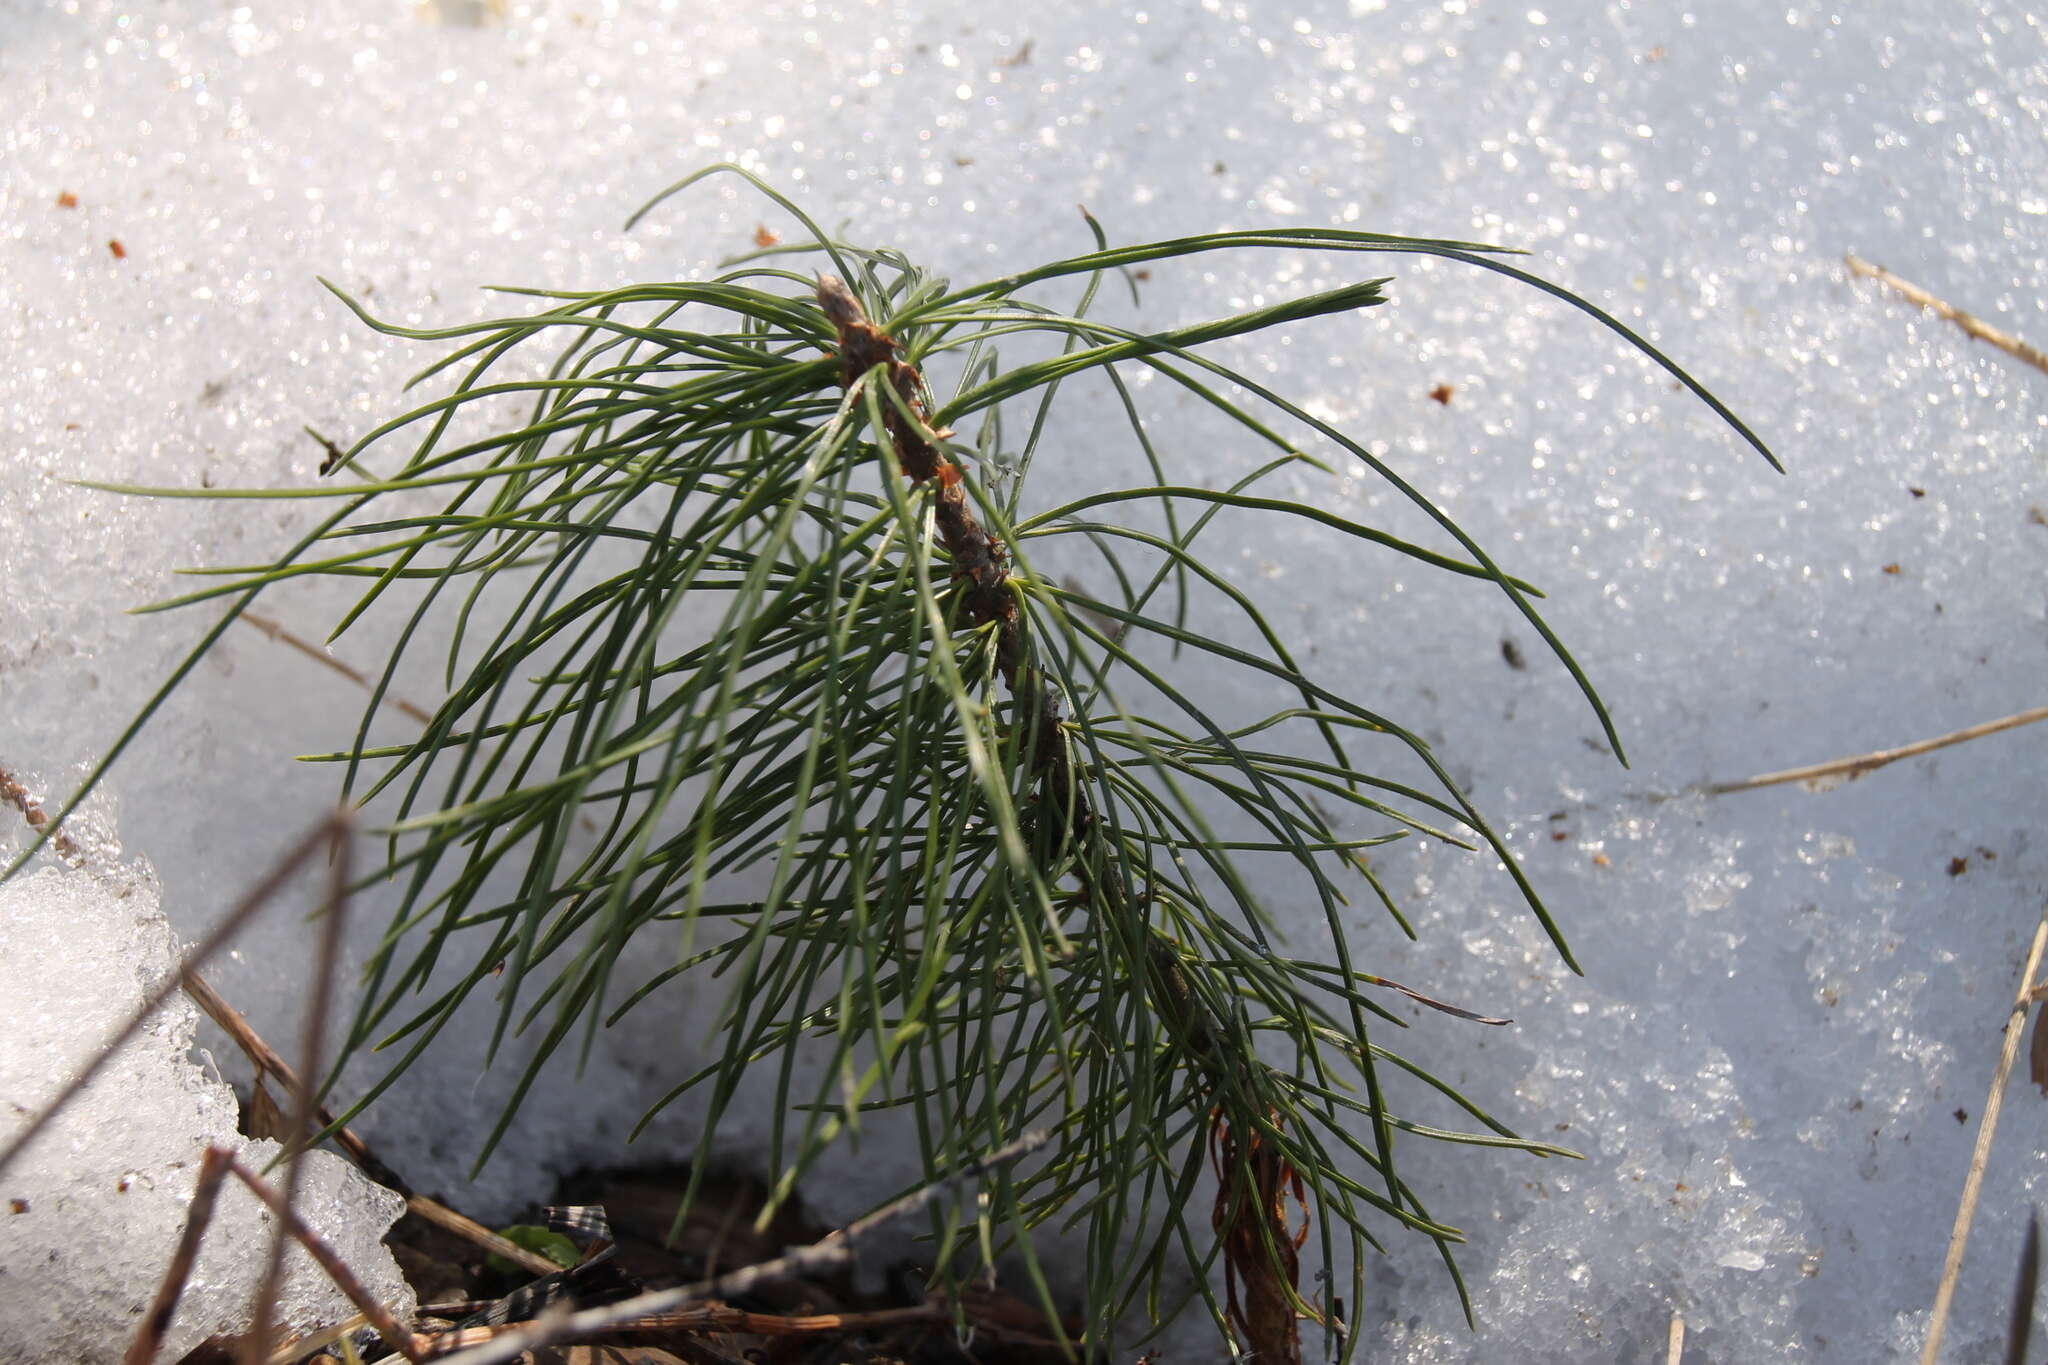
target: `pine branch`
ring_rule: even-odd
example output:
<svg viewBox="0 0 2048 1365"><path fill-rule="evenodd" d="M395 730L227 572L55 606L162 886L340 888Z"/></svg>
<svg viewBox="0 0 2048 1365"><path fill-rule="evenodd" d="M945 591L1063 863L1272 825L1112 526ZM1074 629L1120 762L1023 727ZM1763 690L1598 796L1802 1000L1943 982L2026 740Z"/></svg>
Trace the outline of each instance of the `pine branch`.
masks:
<svg viewBox="0 0 2048 1365"><path fill-rule="evenodd" d="M1412 835L1494 854L1569 966L1565 939L1507 847L1420 736L1313 674L1251 594L1208 560L1217 526L1257 519L1498 590L1551 648L1613 739L1598 693L1537 612L1538 594L1362 443L1203 347L1385 303L1380 277L1156 332L1134 332L1088 315L1110 273L1220 251L1423 254L1490 271L1552 294L1637 348L1763 446L1682 369L1606 312L1467 243L1327 229L1221 233L1112 249L1091 218L1095 249L1018 274L953 289L896 253L839 243L749 171L703 171L744 177L810 233L737 261L716 279L535 295L531 312L443 329L399 328L342 299L373 330L452 348L418 377L442 392L327 454L332 480L287 490L117 490L171 496L325 498L333 509L271 563L233 568L159 608L223 600L228 609L13 867L46 842L210 645L270 587L306 574L353 581L362 594L336 627L395 610L400 646L374 677L356 733L325 753L349 798L385 818L386 859L362 879L400 889L339 1058L388 1048L387 1070L333 1126L373 1103L481 996L495 1011L490 1053L523 1033L528 1060L477 1160L487 1161L550 1061L677 984L720 980L727 992L713 1051L648 1109L692 1098L703 1160L749 1078L771 1085L770 1202L788 1198L834 1142L900 1112L929 1174L1039 1127L1052 1134L1040 1161L995 1173L973 1206L927 1209L942 1293L1006 1249L1018 1252L1050 1324L1060 1317L1031 1238L1050 1219L1081 1229L1089 1347L1112 1344L1121 1318L1201 1302L1238 1344L1285 1362L1301 1316L1322 1317L1330 1350L1352 1352L1335 1305L1359 1302L1382 1219L1433 1241L1455 1277L1456 1229L1432 1216L1396 1169L1395 1133L1552 1156L1374 1034L1408 1022L1373 997L1382 988L1448 1008L1355 963L1357 878L1402 932L1413 932L1358 850ZM1147 474L1027 513L1024 483L1065 386L1092 378L1110 387ZM1346 460L1441 528L1448 553L1260 488L1273 475ZM1251 451L1235 481L1213 490L1175 480L1132 377L1140 372L1226 426ZM405 654L445 646L445 695L409 739L371 744ZM1287 957L1269 934L1268 864L1295 878L1327 937ZM1404 1117L1381 1087L1382 1063L1451 1100L1484 1131L1452 1132ZM1213 673L1287 697L1267 715L1215 715L1182 680ZM1029 556L1085 546L1111 585L1101 595L1033 570ZM1303 1302L1298 1261L1311 1248L1327 1268L1349 1259L1349 1291ZM630 943L674 940L673 965L623 984ZM1206 1152L1219 1177L1208 1220L1190 1213ZM959 365L953 395L935 399L926 369L939 356ZM997 345L1018 335L1043 344L1030 364L1002 365ZM812 278L776 262L822 251L833 273ZM1192 1272L1178 1306L1165 1289L1175 1260ZM552 364L522 369L514 359L553 341Z"/></svg>
<svg viewBox="0 0 2048 1365"><path fill-rule="evenodd" d="M974 625L994 628L996 668L1034 730L1030 763L1044 809L1053 811L1062 839L1046 860L1056 867L1074 841L1088 845L1075 867L1084 902L1120 919L1128 908L1121 893L1129 878L1115 849L1096 836L1097 819L1088 802L1089 776L1077 770L1061 731L1062 702L1021 635L1005 546L980 523L967 505L964 473L936 444L954 433L931 431L925 420L925 382L916 367L901 359L901 344L870 322L860 302L837 276L820 275L816 291L821 308L837 329L842 385L851 393L872 376L890 385L893 400L885 410L885 427L899 465L912 483L934 482L934 521ZM1229 1289L1227 1315L1253 1357L1285 1365L1300 1361L1297 1251L1308 1230L1290 1234L1284 1189L1291 1187L1301 1199L1301 1180L1271 1143L1262 1142L1237 1102L1256 1088L1225 1074L1262 1065L1247 1051L1227 1058L1169 943L1141 924L1144 950L1134 964L1204 1082L1195 1103L1208 1119L1220 1182L1213 1220L1224 1250ZM1278 1117L1268 1108L1257 1116L1270 1124Z"/></svg>

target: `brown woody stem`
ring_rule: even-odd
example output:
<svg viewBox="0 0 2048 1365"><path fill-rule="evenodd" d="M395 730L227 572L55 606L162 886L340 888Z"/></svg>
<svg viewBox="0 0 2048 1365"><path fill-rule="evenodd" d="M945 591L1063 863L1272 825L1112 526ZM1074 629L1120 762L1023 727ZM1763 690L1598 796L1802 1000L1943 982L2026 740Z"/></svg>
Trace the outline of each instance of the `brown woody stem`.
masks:
<svg viewBox="0 0 2048 1365"><path fill-rule="evenodd" d="M901 344L870 321L858 299L837 276L820 275L817 288L818 303L838 331L841 384L850 390L865 376L880 369L898 401L882 403L884 425L899 463L914 485L935 480L934 515L939 538L951 559L954 578L967 581L964 602L975 625L996 627L996 668L1025 715L1035 719L1036 737L1033 764L1048 810L1063 812L1068 837L1080 834L1090 820L1085 792L1079 786L1061 733L1062 713L1058 692L1026 656L1015 595L1010 591L1006 549L973 514L961 469L928 436L924 385L916 367L901 358Z"/></svg>
<svg viewBox="0 0 2048 1365"><path fill-rule="evenodd" d="M996 667L1027 723L1036 726L1031 768L1040 790L1041 809L1058 820L1065 844L1093 842L1100 833L1063 734L1059 691L1029 656L1003 544L973 515L962 471L936 443L952 433L931 430L922 375L902 354L901 343L873 323L844 281L820 274L817 301L838 333L841 385L849 391L869 376L880 375L894 396L880 405L884 427L897 461L913 484L934 483L935 528L957 579L966 580L964 603L975 626L996 628ZM1271 1142L1262 1142L1249 1122L1232 1123L1225 1111L1233 1098L1220 1037L1168 940L1142 923L1130 924L1150 994L1221 1106L1210 1119L1221 1171L1216 1223L1231 1273L1229 1318L1260 1358L1287 1365L1300 1359L1295 1317L1297 1262L1286 1218L1285 1190L1300 1181ZM1088 855L1100 852L1106 865L1116 855L1104 840L1083 851L1076 874L1120 910L1126 905L1120 877L1098 878ZM1241 1282L1248 1298L1241 1304L1237 1292Z"/></svg>

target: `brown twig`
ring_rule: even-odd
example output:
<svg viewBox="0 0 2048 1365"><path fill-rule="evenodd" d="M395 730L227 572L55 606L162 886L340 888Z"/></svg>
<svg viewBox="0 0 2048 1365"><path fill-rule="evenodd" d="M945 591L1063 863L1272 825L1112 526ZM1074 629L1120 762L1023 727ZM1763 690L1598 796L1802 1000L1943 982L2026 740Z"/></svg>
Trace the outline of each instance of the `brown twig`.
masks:
<svg viewBox="0 0 2048 1365"><path fill-rule="evenodd" d="M1133 969L1219 1105L1209 1119L1211 1137L1231 1163L1216 1212L1229 1272L1246 1286L1249 1312L1231 1314L1246 1350L1266 1361L1299 1360L1297 1271L1281 1189L1299 1179L1276 1144L1260 1149L1257 1132L1268 1114L1242 1104L1243 1086L1231 1070L1257 1064L1255 1056L1219 1047L1222 1037L1172 948L1127 903L1119 876L1099 877L1092 867L1115 867L1120 853L1101 838L1084 775L1065 741L1062 694L1031 656L1001 541L979 522L968 504L968 480L939 444L950 432L933 430L927 419L924 380L896 339L870 321L862 305L842 280L821 273L817 283L818 304L837 332L841 385L850 392L877 380L881 424L895 458L912 485L929 484L933 523L956 580L965 582L960 598L975 627L993 629L995 670L1015 700L1039 792L1039 811L1050 818L1065 848L1091 844L1072 865L1082 884L1110 909L1105 919L1128 937Z"/></svg>
<svg viewBox="0 0 2048 1365"><path fill-rule="evenodd" d="M259 1036L243 1015L230 1004L195 970L188 967L182 975L185 995L228 1035L254 1068L259 1085L266 1075L276 1081L285 1093L298 1093L298 1073ZM402 1193L408 1192L402 1180L374 1154L368 1145L352 1130L344 1126L333 1131L334 1140L348 1158L376 1181ZM321 1129L332 1128L335 1120L331 1111L323 1107L316 1113Z"/></svg>
<svg viewBox="0 0 2048 1365"><path fill-rule="evenodd" d="M1674 1312L1670 1321L1667 1337L1667 1354L1666 1365L1681 1365L1686 1334L1686 1326L1682 1316Z"/></svg>
<svg viewBox="0 0 2048 1365"><path fill-rule="evenodd" d="M810 1245L772 1260L690 1285L648 1293L612 1305L575 1312L565 1310L547 1312L524 1331L498 1337L488 1343L446 1358L445 1365L498 1365L545 1346L602 1335L635 1320L678 1311L707 1300L728 1301L744 1296L763 1284L844 1266L851 1263L854 1245L878 1227L922 1209L948 1187L1028 1155L1050 1140L1050 1131L1034 1131L945 1178L936 1180Z"/></svg>
<svg viewBox="0 0 2048 1365"><path fill-rule="evenodd" d="M2017 1056L2027 1016L2034 993L2034 982L2048 939L2048 907L2044 907L2021 976L2019 990L2004 1027L2005 1041L1980 1122L1980 1129L1970 1162L1921 1356L1922 1365L1936 1365L1945 1328L1979 1198L2008 1079Z"/></svg>
<svg viewBox="0 0 2048 1365"><path fill-rule="evenodd" d="M1851 253L1845 256L1845 262L1853 275L1875 279L1894 290L1909 301L1953 323L1973 339L1981 340L2038 369L2048 372L2048 355L2012 335L2004 332L1961 310L1884 268L1868 263Z"/></svg>
<svg viewBox="0 0 2048 1365"><path fill-rule="evenodd" d="M254 1192L279 1220L281 1232L298 1241L342 1294L349 1299L392 1348L414 1363L425 1358L417 1338L365 1289L331 1247L291 1209L286 1197L230 1156L226 1169Z"/></svg>
<svg viewBox="0 0 2048 1365"><path fill-rule="evenodd" d="M2040 1252L2040 1222L2038 1210L2030 1214L2008 1320L2006 1365L2025 1365L2032 1331L2033 1313L2039 1286Z"/></svg>
<svg viewBox="0 0 2048 1365"><path fill-rule="evenodd" d="M0 1170L4 1170L75 1096L80 1093L174 992L181 990L231 1037L250 1059L260 1081L266 1072L295 1097L307 1094L296 1073L200 975L200 969L284 886L318 849L346 839L352 823L346 811L337 810L314 827L237 903L220 925L187 953L178 970L149 995L131 1017L70 1082L0 1150ZM550 1274L558 1267L541 1255L501 1237L450 1208L424 1196L409 1193L408 1210L515 1262L533 1274ZM352 1131L342 1127L334 1135L343 1152L372 1178L404 1193L406 1184ZM333 1126L333 1115L324 1108L313 1111L322 1127ZM293 1131L302 1134L312 1125L303 1121Z"/></svg>
<svg viewBox="0 0 2048 1365"><path fill-rule="evenodd" d="M1741 780L1707 785L1703 790L1709 795L1723 795L1793 782L1808 782L1837 777L1852 781L1893 762L2048 719L2048 706L2042 706L1893 749L1837 759L1808 766L1769 773Z"/></svg>
<svg viewBox="0 0 2048 1365"><path fill-rule="evenodd" d="M1226 1319L1252 1356L1271 1365L1300 1365L1297 1294L1300 1249L1309 1235L1305 1186L1271 1138L1255 1129L1244 1141L1219 1112L1210 1120L1211 1159L1219 1186L1211 1224L1225 1253ZM1289 1208L1299 1206L1304 1216L1298 1231L1290 1229ZM1279 1115L1268 1115L1277 1132Z"/></svg>

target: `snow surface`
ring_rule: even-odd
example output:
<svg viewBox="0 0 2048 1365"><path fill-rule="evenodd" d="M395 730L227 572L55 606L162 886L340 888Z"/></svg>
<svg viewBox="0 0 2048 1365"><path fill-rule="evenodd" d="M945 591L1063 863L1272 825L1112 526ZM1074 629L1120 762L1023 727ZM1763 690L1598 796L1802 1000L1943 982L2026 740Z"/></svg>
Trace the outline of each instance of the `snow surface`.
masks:
<svg viewBox="0 0 2048 1365"><path fill-rule="evenodd" d="M205 622L118 613L186 587L166 566L261 561L308 521L308 503L127 501L66 486L68 477L242 487L305 483L322 456L300 425L347 437L400 408L399 385L429 354L366 334L314 281L325 274L395 320L446 325L502 311L481 284L583 287L696 273L784 219L731 187L701 187L628 236L618 224L649 193L711 160L741 158L853 238L894 243L961 278L1086 248L1081 201L1122 241L1276 222L1495 239L1664 343L1772 441L1791 472L1774 476L1701 406L1581 317L1501 279L1390 257L1394 305L1230 353L1368 440L1550 599L1546 613L1614 705L1634 767L1617 767L1565 677L1496 595L1317 540L1245 540L1237 573L1374 706L1428 735L1504 828L1588 967L1570 976L1486 860L1418 846L1379 859L1421 930L1413 946L1363 910L1357 939L1374 971L1518 1021L1496 1032L1423 1016L1401 1045L1527 1131L1575 1145L1585 1162L1502 1160L1412 1145L1404 1157L1435 1212L1469 1229L1475 1336L1426 1246L1397 1240L1356 1317L1378 1360L1658 1359L1672 1311L1691 1324L1689 1360L1861 1361L1910 1356L1921 1335L2019 963L2048 888L2041 730L2022 730L1899 765L1841 789L1658 799L1709 782L1892 745L2040 704L2048 640L2042 444L2048 380L1842 270L1851 250L2040 343L2048 52L2025 4L1604 3L1056 4L994 14L970 4L758 4L118 5L0 0L0 315L11 363L0 371L0 761L48 798L102 752ZM99 816L158 865L179 931L199 934L332 798L332 772L283 761L345 740L361 700L346 683L248 629L212 654L115 773ZM479 1037L451 1045L364 1125L412 1179L488 1215L535 1197L537 1172L601 1158L668 1079L683 1028L649 1020L611 1042L470 1186L463 1177L510 1069L476 1082ZM2027 1207L2044 1193L2040 1100L2021 1082L2010 1097L1949 1338L1952 1359L1984 1359L1999 1335ZM1158 268L1126 322L1162 326L1336 282L1360 263L1271 254ZM276 1042L288 1041L304 935L283 913L250 936L216 982ZM1223 480L1247 454L1158 392L1144 394L1181 478ZM901 1160L870 1149L814 1192L829 1216L904 1178ZM1353 477L1297 479L1296 495L1406 526L1384 489ZM318 639L343 598L303 587L265 599L271 615ZM1037 473L1044 506L1112 458L1085 446ZM1115 420L1106 398L1076 393L1075 441ZM375 663L388 636L349 633L337 654ZM642 1143L673 1151L691 1129L673 1113Z"/></svg>
<svg viewBox="0 0 2048 1365"><path fill-rule="evenodd" d="M8 1214L0 1220L0 1357L14 1365L84 1365L121 1360L183 1232L201 1156L209 1145L225 1145L254 1173L267 1169L279 1145L238 1136L236 1096L226 1083L190 1057L199 1015L183 996L174 996L0 1176ZM147 877L46 868L0 887L0 996L8 1001L9 1034L0 1062L0 1140L12 1139L101 1048L175 969L182 954ZM218 1202L160 1358L176 1361L206 1338L247 1331L251 1304L276 1223L249 1189L231 1179ZM411 1311L412 1293L380 1238L405 1209L403 1197L375 1185L338 1155L308 1152L295 1207L375 1297L401 1314ZM294 1248L277 1306L277 1322L308 1331L352 1318L356 1311L306 1254Z"/></svg>

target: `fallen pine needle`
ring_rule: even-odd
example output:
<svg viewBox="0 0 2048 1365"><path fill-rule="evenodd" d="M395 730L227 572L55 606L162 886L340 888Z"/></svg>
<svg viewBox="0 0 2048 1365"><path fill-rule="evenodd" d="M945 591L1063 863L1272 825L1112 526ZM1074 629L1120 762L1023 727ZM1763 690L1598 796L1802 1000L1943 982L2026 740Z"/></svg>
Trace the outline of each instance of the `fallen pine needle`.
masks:
<svg viewBox="0 0 2048 1365"><path fill-rule="evenodd" d="M2007 1081L2017 1057L2027 1015L2034 996L2034 982L2048 938L2048 907L2044 907L2021 977L2018 993L2005 1025L2005 1041L1986 1102L1942 1272L1921 1357L1922 1365L1936 1365L1946 1324L1980 1194Z"/></svg>
<svg viewBox="0 0 2048 1365"><path fill-rule="evenodd" d="M2042 706L1970 727L1896 748L1832 760L1814 765L1769 773L1741 780L1707 785L1704 789L1709 795L1721 795L1795 782L1813 782L1835 777L1852 781L1890 763L2035 722L2048 718L2048 706Z"/></svg>
<svg viewBox="0 0 2048 1365"><path fill-rule="evenodd" d="M730 1301L753 1291L759 1285L821 1270L851 1265L854 1246L877 1227L919 1211L948 1187L1020 1158L1045 1145L1052 1138L1048 1130L1037 1130L895 1201L812 1244L767 1262L726 1273L712 1280L651 1292L609 1306L583 1310L551 1309L523 1330L444 1358L448 1365L499 1365L554 1343L592 1337L634 1320L677 1311L709 1300Z"/></svg>
<svg viewBox="0 0 2048 1365"><path fill-rule="evenodd" d="M1910 301L1953 323L1972 338L1981 340L2038 369L2048 372L2048 355L2013 336L1989 325L1973 315L1962 311L1882 267L1870 264L1851 253L1844 259L1852 275L1876 279Z"/></svg>
<svg viewBox="0 0 2048 1365"><path fill-rule="evenodd" d="M244 623L260 631L273 640L289 647L367 690L374 690L378 684L360 670L344 662L325 649L295 634L274 619L252 610L244 610L239 618ZM386 693L380 697L381 704L388 706L422 724L431 724L432 714L410 701Z"/></svg>
<svg viewBox="0 0 2048 1365"><path fill-rule="evenodd" d="M562 1268L540 1254L505 1238L446 1205L413 1193L407 1200L408 1211L439 1227L519 1265L533 1275L546 1275Z"/></svg>
<svg viewBox="0 0 2048 1365"><path fill-rule="evenodd" d="M843 1334L917 1323L950 1321L950 1312L941 1301L927 1304L857 1313L794 1315L759 1314L720 1304L644 1316L615 1324L606 1335L689 1333L694 1334L717 1333L771 1336ZM505 1335L535 1328L534 1320L478 1327L454 1328L440 1334L422 1334L423 1343L432 1350L444 1352L485 1344Z"/></svg>

